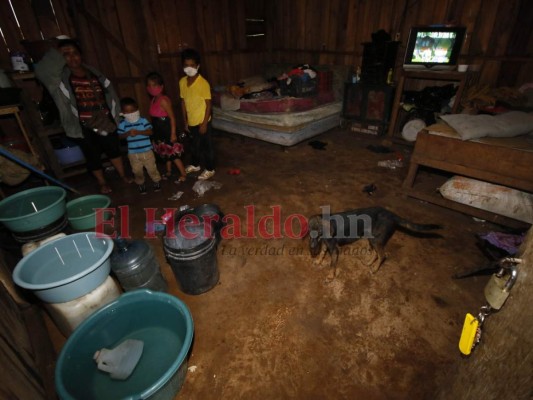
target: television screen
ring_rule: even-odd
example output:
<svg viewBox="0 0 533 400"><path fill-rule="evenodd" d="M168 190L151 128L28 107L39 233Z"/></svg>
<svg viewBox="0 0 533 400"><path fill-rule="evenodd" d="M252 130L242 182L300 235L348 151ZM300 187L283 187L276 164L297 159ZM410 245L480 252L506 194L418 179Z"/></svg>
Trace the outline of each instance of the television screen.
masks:
<svg viewBox="0 0 533 400"><path fill-rule="evenodd" d="M457 63L465 33L465 27L431 27L416 27L411 29L406 51L404 66L405 68L416 67L440 69L453 69Z"/></svg>

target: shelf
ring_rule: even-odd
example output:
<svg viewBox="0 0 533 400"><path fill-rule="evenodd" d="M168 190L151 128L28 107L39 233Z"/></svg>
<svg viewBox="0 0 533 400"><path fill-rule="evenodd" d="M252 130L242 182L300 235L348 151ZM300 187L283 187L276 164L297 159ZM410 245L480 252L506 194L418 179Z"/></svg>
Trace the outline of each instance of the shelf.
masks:
<svg viewBox="0 0 533 400"><path fill-rule="evenodd" d="M404 69L402 74L404 78L426 79L429 80L439 80L460 81L465 79L469 74L469 72L447 71L434 71L426 69Z"/></svg>
<svg viewBox="0 0 533 400"><path fill-rule="evenodd" d="M440 71L436 71L424 69L403 69L400 76L397 87L392 110L390 124L388 128L387 136L391 139L395 139L400 130L399 123L402 122L400 116L404 111L401 106L402 96L406 85L406 81L414 79L430 81L446 81L457 82L458 86L454 103L452 107L452 113L457 113L460 107L461 99L464 90L478 79L479 74L476 72ZM410 142L403 140L404 144L414 144L414 142Z"/></svg>
<svg viewBox="0 0 533 400"><path fill-rule="evenodd" d="M56 135L65 134L65 133L62 127L58 125L52 125L50 126L44 126L40 129L38 130L38 134L40 137L47 138L47 137Z"/></svg>
<svg viewBox="0 0 533 400"><path fill-rule="evenodd" d="M46 161L47 166L54 174L59 179L84 173L87 171L84 161L66 165L61 165L54 151L52 144L52 140L54 136L66 136L66 135L58 120L51 125L43 125L40 112L30 94L37 89L42 90L33 72L25 72L23 73L13 73L9 75L17 87L22 88L21 99L22 108L21 113L27 122L33 137L40 144L36 147L40 150L41 156L41 160Z"/></svg>
<svg viewBox="0 0 533 400"><path fill-rule="evenodd" d="M35 79L35 75L34 72L20 72L14 71L9 73L9 77L14 81L28 80Z"/></svg>

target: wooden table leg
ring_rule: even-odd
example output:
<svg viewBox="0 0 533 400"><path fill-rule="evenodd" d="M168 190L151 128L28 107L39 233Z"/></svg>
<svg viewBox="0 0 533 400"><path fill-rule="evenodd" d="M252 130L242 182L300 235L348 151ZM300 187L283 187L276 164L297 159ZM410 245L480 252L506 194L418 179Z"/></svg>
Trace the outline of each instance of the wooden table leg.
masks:
<svg viewBox="0 0 533 400"><path fill-rule="evenodd" d="M410 189L413 187L416 176L418 171L419 165L418 163L411 161L410 163L408 172L402 186L405 189Z"/></svg>
<svg viewBox="0 0 533 400"><path fill-rule="evenodd" d="M40 159L39 155L38 155L33 147L22 120L21 120L19 111L18 111L14 113L14 114L21 130L27 144L31 152L36 158L38 160Z"/></svg>

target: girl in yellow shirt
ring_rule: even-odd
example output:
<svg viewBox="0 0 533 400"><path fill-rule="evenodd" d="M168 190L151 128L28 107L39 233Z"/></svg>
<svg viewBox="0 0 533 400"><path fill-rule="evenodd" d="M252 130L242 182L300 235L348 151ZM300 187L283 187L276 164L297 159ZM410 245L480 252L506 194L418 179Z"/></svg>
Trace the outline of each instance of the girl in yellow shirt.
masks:
<svg viewBox="0 0 533 400"><path fill-rule="evenodd" d="M191 164L185 168L186 173L197 172L203 167L204 169L198 178L200 180L206 180L210 178L215 174L214 155L214 149L211 128L211 93L209 83L198 72L200 65L200 55L194 49L187 49L182 52L182 62L184 71L186 75L179 82L182 111L185 131L190 132L191 136L191 151L192 155Z"/></svg>

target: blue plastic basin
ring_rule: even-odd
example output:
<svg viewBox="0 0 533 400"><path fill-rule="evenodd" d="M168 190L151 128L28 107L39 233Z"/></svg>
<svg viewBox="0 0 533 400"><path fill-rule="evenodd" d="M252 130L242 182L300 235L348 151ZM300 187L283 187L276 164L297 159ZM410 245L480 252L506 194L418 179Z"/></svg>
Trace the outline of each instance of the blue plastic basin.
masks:
<svg viewBox="0 0 533 400"><path fill-rule="evenodd" d="M56 364L55 379L57 391L61 400L132 399L172 400L181 388L187 372L187 354L191 345L194 331L192 317L186 305L179 299L166 293L139 290L123 294L118 299L99 310L79 325L63 347ZM97 369L93 356L96 351L105 348L111 349L127 339L136 339L144 342L143 354L133 372L127 380L112 380L108 374Z"/></svg>
<svg viewBox="0 0 533 400"><path fill-rule="evenodd" d="M114 244L111 238L100 238L93 232L83 232L69 235L43 245L27 255L18 263L13 272L13 280L17 285L34 292L34 294L42 300L49 303L61 303L70 301L89 293L103 283L110 273L110 257Z"/></svg>

